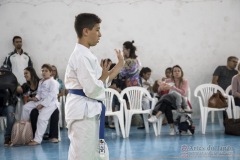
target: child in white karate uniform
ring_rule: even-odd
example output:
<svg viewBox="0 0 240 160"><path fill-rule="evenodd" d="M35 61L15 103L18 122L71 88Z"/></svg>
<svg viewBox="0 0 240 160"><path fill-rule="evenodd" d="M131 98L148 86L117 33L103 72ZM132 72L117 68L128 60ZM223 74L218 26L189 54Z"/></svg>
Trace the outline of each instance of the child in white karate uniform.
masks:
<svg viewBox="0 0 240 160"><path fill-rule="evenodd" d="M38 90L37 91L37 95L29 102L24 105L23 108L21 120L29 120L32 109L36 108L39 110L39 114L37 124L37 131L36 129L34 140L33 140L28 144L31 145L36 145L41 143L42 139L47 127L50 117L54 111L58 106L57 93L58 95L59 89L58 91L59 86L58 82L52 77L51 78L52 68L50 64L45 64L41 67L42 73L42 78L39 82Z"/></svg>
<svg viewBox="0 0 240 160"><path fill-rule="evenodd" d="M70 142L68 157L68 160L97 160L99 157L98 149L99 129L99 115L102 109L102 105L98 102L105 99L105 85L113 80L118 74L122 68L124 63L123 57L120 51L116 49L116 53L118 58L118 63L109 71L110 66L111 64L106 61L99 64L97 57L91 52L90 47L95 46L99 41L101 36L100 27L101 19L97 15L89 13L82 13L76 16L74 25L78 37L78 41L69 59L65 75L65 85L69 92L67 96L65 107L65 112L68 131L68 135ZM83 91L86 96L75 94L71 91ZM108 159L108 154L103 158Z"/></svg>

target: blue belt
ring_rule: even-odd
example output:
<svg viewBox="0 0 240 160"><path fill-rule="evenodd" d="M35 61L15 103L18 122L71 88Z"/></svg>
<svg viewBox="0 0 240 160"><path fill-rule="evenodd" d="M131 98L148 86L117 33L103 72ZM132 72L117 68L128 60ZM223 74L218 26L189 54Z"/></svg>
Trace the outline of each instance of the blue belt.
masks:
<svg viewBox="0 0 240 160"><path fill-rule="evenodd" d="M100 124L99 135L99 139L104 139L104 134L105 118L105 114L106 108L104 104L100 101L97 101L103 104L102 105L102 109L100 117ZM82 96L87 97L83 91L82 89L70 89L69 88L68 93L79 95Z"/></svg>

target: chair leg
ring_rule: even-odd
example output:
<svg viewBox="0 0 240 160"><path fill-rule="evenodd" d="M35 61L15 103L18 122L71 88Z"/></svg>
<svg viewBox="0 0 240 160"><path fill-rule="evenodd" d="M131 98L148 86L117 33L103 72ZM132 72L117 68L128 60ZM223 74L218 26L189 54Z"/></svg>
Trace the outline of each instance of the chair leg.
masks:
<svg viewBox="0 0 240 160"><path fill-rule="evenodd" d="M128 113L128 116L126 126L127 134L126 132L126 137L129 137L130 130L132 117L132 113Z"/></svg>
<svg viewBox="0 0 240 160"><path fill-rule="evenodd" d="M123 115L121 116L122 115L118 116L118 119L121 130L123 138L126 138L125 133L124 124Z"/></svg>
<svg viewBox="0 0 240 160"><path fill-rule="evenodd" d="M208 115L208 110L204 110L204 115L202 123L202 129L203 127L202 134L205 134L206 130L207 121Z"/></svg>
<svg viewBox="0 0 240 160"><path fill-rule="evenodd" d="M158 131L157 127L158 129L157 125L159 124L156 123L151 124L153 125L153 129L154 129L155 136L158 136Z"/></svg>
<svg viewBox="0 0 240 160"><path fill-rule="evenodd" d="M113 116L115 129L118 136L120 136L119 125L119 124L117 116Z"/></svg>
<svg viewBox="0 0 240 160"><path fill-rule="evenodd" d="M211 122L214 123L214 113L215 115L214 111L211 111Z"/></svg>
<svg viewBox="0 0 240 160"><path fill-rule="evenodd" d="M234 119L236 119L240 118L240 108L238 108L240 107L236 108L236 118Z"/></svg>
<svg viewBox="0 0 240 160"><path fill-rule="evenodd" d="M148 118L148 114L143 114L143 117L145 129L146 133L149 133L149 127Z"/></svg>
<svg viewBox="0 0 240 160"><path fill-rule="evenodd" d="M60 124L58 124L58 140L61 141L61 135Z"/></svg>
<svg viewBox="0 0 240 160"><path fill-rule="evenodd" d="M165 119L165 114L162 114L160 117L158 122L157 123L158 130L156 131L158 131L158 135L160 135L161 134L162 124L164 117Z"/></svg>
<svg viewBox="0 0 240 160"><path fill-rule="evenodd" d="M4 125L5 121L4 123L4 117L0 117L0 123L1 131L4 131L5 123Z"/></svg>
<svg viewBox="0 0 240 160"><path fill-rule="evenodd" d="M220 111L217 112L218 116L219 124L222 130L224 128L223 123L223 113Z"/></svg>

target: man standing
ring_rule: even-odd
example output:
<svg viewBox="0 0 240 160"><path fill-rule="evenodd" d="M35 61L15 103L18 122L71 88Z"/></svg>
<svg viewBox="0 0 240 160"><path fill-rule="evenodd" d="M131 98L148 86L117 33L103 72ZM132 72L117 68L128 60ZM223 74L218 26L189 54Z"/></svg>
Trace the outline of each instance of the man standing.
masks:
<svg viewBox="0 0 240 160"><path fill-rule="evenodd" d="M9 66L11 69L13 73L17 78L19 84L22 85L25 81L24 75L23 72L26 67L31 66L33 65L31 59L27 53L23 51L22 46L22 38L19 36L14 36L13 39L13 44L15 48L13 52L9 53L8 58L7 56L3 64Z"/></svg>
<svg viewBox="0 0 240 160"><path fill-rule="evenodd" d="M123 56L119 50L115 50L118 58L118 62L112 70L108 71L111 64L103 63L102 60L100 65L96 56L90 51L90 47L96 45L101 37L100 28L101 19L97 15L89 13L83 13L76 16L75 21L75 30L78 37L78 41L69 59L66 70L65 77L65 85L69 92L67 98L65 106L66 110L66 119L68 130L68 135L70 142L68 157L69 160L97 160L99 154L97 154L98 149L99 115L102 110L102 104L98 102L105 99L105 88L107 84L117 76L124 64Z"/></svg>
<svg viewBox="0 0 240 160"><path fill-rule="evenodd" d="M232 77L238 73L236 69L235 69L237 65L238 61L238 58L233 56L229 56L231 57L228 57L227 62L227 66L218 66L215 70L213 74L212 83L215 84L219 85L223 90L227 90L226 89L230 84L231 86Z"/></svg>

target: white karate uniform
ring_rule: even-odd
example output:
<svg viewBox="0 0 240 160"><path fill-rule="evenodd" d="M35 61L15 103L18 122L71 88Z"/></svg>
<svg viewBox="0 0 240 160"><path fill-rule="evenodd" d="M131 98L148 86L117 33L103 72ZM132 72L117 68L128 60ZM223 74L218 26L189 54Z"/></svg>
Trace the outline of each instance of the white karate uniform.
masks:
<svg viewBox="0 0 240 160"><path fill-rule="evenodd" d="M59 93L58 87L59 89L59 83L51 77L50 79L44 80L43 79L39 81L37 93L36 97L39 101L36 102L32 101L29 102L24 105L23 107L21 120L29 120L31 111L35 108L40 104L43 106L44 106L40 111L39 109L39 114L37 124L37 129L35 133L35 136L34 141L41 143L42 139L47 127L50 117L59 104L57 97L58 91Z"/></svg>
<svg viewBox="0 0 240 160"><path fill-rule="evenodd" d="M65 75L65 85L66 89L83 89L83 90L87 97L79 96L79 95L68 93L65 108L65 114L68 130L68 136L70 140L70 144L68 156L68 160L96 160L97 158L98 147L99 131L99 116L101 112L102 108L101 104L96 100L104 100L105 96L105 92L104 83L99 79L102 73L102 69L98 61L96 56L92 54L89 48L77 43L74 50L69 59Z"/></svg>

